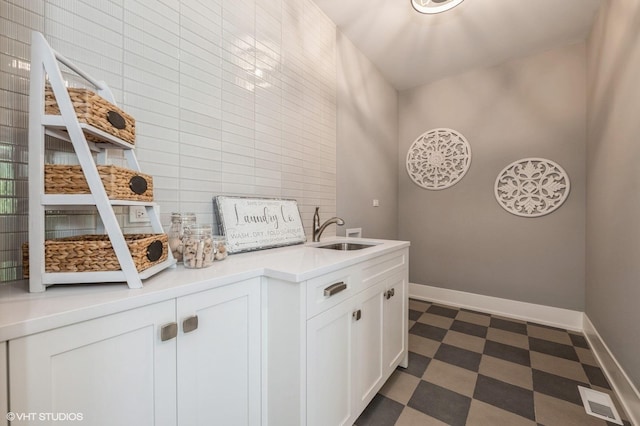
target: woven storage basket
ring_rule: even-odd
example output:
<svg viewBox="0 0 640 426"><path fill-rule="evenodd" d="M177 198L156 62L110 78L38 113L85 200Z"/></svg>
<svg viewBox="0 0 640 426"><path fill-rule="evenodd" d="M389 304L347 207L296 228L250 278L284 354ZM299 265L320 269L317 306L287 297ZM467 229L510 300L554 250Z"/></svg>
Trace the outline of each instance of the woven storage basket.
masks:
<svg viewBox="0 0 640 426"><path fill-rule="evenodd" d="M45 241L45 272L66 272L111 271L122 270L108 235L83 235L79 236L54 239ZM125 234L124 236L138 273L167 259L168 247L167 234ZM23 273L24 278L28 278L29 274L28 243L24 243L22 247Z"/></svg>
<svg viewBox="0 0 640 426"><path fill-rule="evenodd" d="M90 90L82 88L67 88L79 122L91 125L122 140L131 144L135 144L135 121L133 117L127 114L119 108ZM45 90L45 114L56 115L60 115L60 110L51 86L46 83ZM97 141L101 139L94 135L85 133L86 140Z"/></svg>
<svg viewBox="0 0 640 426"><path fill-rule="evenodd" d="M109 199L118 200L153 201L153 180L151 176L113 165L99 165L97 169ZM45 168L45 194L87 194L91 193L83 172L80 165L59 165L47 164Z"/></svg>

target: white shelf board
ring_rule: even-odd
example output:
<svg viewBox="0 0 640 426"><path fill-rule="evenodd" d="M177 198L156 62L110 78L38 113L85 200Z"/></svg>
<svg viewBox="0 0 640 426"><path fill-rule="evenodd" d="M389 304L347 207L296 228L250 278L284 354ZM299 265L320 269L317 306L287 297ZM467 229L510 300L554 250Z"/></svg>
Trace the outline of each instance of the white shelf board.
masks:
<svg viewBox="0 0 640 426"><path fill-rule="evenodd" d="M100 271L78 272L47 272L42 275L42 282L44 285L63 284L85 284L96 283L119 282L127 283L127 279L123 271L120 270L116 271ZM139 273L140 279L146 279L163 270L173 266L177 263L175 259L169 259L159 264L153 266Z"/></svg>
<svg viewBox="0 0 640 426"><path fill-rule="evenodd" d="M79 123L82 130L87 133L94 135L105 141L105 143L94 143L96 148L104 148L109 146L102 147L101 145L109 145L114 148L125 149L134 149L134 145L126 142L114 136L86 123ZM66 132L66 124L62 116L58 115L42 115L42 123L45 127L47 134L66 141L71 142L70 138Z"/></svg>
<svg viewBox="0 0 640 426"><path fill-rule="evenodd" d="M41 205L49 207L58 206L81 205L95 205L95 200L92 194L43 194L41 197ZM150 206L155 207L157 203L150 201L117 200L109 200L109 203L114 206Z"/></svg>

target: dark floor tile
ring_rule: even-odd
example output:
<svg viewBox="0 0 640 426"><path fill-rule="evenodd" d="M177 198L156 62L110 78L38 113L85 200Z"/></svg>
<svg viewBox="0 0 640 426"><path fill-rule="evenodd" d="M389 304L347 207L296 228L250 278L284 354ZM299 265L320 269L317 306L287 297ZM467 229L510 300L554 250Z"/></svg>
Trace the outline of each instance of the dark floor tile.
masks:
<svg viewBox="0 0 640 426"><path fill-rule="evenodd" d="M611 388L606 378L606 377L602 371L599 367L583 364L582 366L589 380L590 384L596 386L608 389L612 389Z"/></svg>
<svg viewBox="0 0 640 426"><path fill-rule="evenodd" d="M488 377L480 374L477 379L473 398L476 399L531 420L535 420L535 416L533 391L529 390Z"/></svg>
<svg viewBox="0 0 640 426"><path fill-rule="evenodd" d="M424 313L422 312L409 309L409 313L408 316L410 320L415 321Z"/></svg>
<svg viewBox="0 0 640 426"><path fill-rule="evenodd" d="M423 381L421 380L408 403L408 406L424 413L441 421L453 426L464 426L467 418L471 402L471 398L462 395L434 384Z"/></svg>
<svg viewBox="0 0 640 426"><path fill-rule="evenodd" d="M398 419L405 405L399 403L380 394L377 394L356 421L353 425L360 426L393 426Z"/></svg>
<svg viewBox="0 0 640 426"><path fill-rule="evenodd" d="M582 401L578 389L578 385L589 388L588 384L566 378L538 370L533 369L533 387L534 391L570 402L578 405L582 405Z"/></svg>
<svg viewBox="0 0 640 426"><path fill-rule="evenodd" d="M532 322L527 322L527 324L535 326L541 328L546 328L546 329L558 331L563 332L567 332L567 330L565 329L552 326L538 323Z"/></svg>
<svg viewBox="0 0 640 426"><path fill-rule="evenodd" d="M490 327L498 328L499 329L516 333L527 335L527 328L526 324L522 323L515 322L503 319L497 318L491 318Z"/></svg>
<svg viewBox="0 0 640 426"><path fill-rule="evenodd" d="M586 339L583 335L574 334L569 332L569 336L574 346L582 348L589 349L589 347L588 343Z"/></svg>
<svg viewBox="0 0 640 426"><path fill-rule="evenodd" d="M478 353L446 344L441 344L433 358L474 372L478 372L482 355Z"/></svg>
<svg viewBox="0 0 640 426"><path fill-rule="evenodd" d="M420 378L422 378L425 371L428 366L431 359L422 355L412 352L408 352L408 367L400 370L404 372Z"/></svg>
<svg viewBox="0 0 640 426"><path fill-rule="evenodd" d="M458 310L456 309L448 308L436 305L433 305L428 308L426 312L437 315L439 315L451 318L455 318L458 312Z"/></svg>
<svg viewBox="0 0 640 426"><path fill-rule="evenodd" d="M450 328L452 330L471 335L483 338L486 338L487 332L487 327L463 321L458 320L454 320L454 321Z"/></svg>
<svg viewBox="0 0 640 426"><path fill-rule="evenodd" d="M416 335L434 340L441 342L445 336L448 330L426 324L417 321L411 328L409 332Z"/></svg>
<svg viewBox="0 0 640 426"><path fill-rule="evenodd" d="M525 366L529 367L531 366L530 355L528 350L521 348L489 340L487 340L484 349L484 354Z"/></svg>
<svg viewBox="0 0 640 426"><path fill-rule="evenodd" d="M563 344L549 341L532 337L529 337L529 346L530 350L535 351L562 358L574 361L579 361L578 356L573 346Z"/></svg>
<svg viewBox="0 0 640 426"><path fill-rule="evenodd" d="M461 311L469 312L472 313L485 316L491 316L491 314L483 312L473 310L464 308L460 308Z"/></svg>

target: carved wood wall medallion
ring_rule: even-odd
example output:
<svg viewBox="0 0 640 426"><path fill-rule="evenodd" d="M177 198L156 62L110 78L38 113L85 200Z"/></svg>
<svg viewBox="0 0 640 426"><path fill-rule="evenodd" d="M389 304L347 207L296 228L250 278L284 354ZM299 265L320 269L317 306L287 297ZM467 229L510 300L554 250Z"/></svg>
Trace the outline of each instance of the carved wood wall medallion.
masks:
<svg viewBox="0 0 640 426"><path fill-rule="evenodd" d="M538 217L551 213L562 205L570 193L570 180L563 168L551 160L539 158L526 158L511 163L500 172L495 182L495 197L499 204L511 214L526 217Z"/></svg>
<svg viewBox="0 0 640 426"><path fill-rule="evenodd" d="M460 181L469 169L471 162L471 148L465 137L460 133L454 130L446 128L437 128L425 132L415 140L409 149L406 161L406 169L413 182L423 188L430 190L440 190L448 188Z"/></svg>

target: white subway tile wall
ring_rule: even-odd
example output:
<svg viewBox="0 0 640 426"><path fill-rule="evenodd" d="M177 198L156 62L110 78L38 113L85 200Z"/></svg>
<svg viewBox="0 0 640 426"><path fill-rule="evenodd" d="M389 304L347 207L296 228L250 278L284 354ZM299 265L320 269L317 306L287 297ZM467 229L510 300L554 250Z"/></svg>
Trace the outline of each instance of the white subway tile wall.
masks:
<svg viewBox="0 0 640 426"><path fill-rule="evenodd" d="M155 200L160 206L163 224L168 225L171 211L194 211L200 222L212 222L212 196L230 195L296 198L309 236L314 207L320 205L323 219L336 214L336 107L335 26L311 0L104 0L0 0L0 188L3 194L0 203L0 283L21 279L20 245L28 239L27 147L29 67L31 30L42 31L52 47L85 69L89 74L108 83L119 105L137 119L136 152L143 171L153 176ZM100 219L85 212L49 212L46 222L48 238L93 231ZM51 140L47 141L47 159L56 162L75 162L68 145ZM128 223L124 208L119 219L128 233L143 230ZM113 162L123 161L116 153Z"/></svg>

